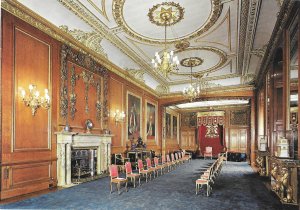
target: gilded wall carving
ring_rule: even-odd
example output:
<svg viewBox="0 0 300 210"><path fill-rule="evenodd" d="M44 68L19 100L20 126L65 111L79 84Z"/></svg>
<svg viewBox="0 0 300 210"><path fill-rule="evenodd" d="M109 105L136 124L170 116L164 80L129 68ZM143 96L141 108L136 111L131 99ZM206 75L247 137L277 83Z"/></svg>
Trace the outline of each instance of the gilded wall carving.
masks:
<svg viewBox="0 0 300 210"><path fill-rule="evenodd" d="M76 106L76 104L77 96L75 92L76 80L80 79L79 78L79 75L76 75L75 68L74 64L71 68L71 72L70 81L71 85L70 102L70 116L72 120L74 120L75 114L75 113L77 110L75 106Z"/></svg>
<svg viewBox="0 0 300 210"><path fill-rule="evenodd" d="M61 72L60 81L60 116L66 120L66 126L68 123L68 114L73 121L77 110L76 107L76 100L77 100L75 91L76 81L80 79L83 80L84 85L85 89L84 92L85 108L85 112L88 113L89 111L89 92L90 86L96 87L96 100L95 104L96 110L96 118L99 122L101 119L101 113L102 111L103 120L107 122L108 112L107 102L108 88L108 72L106 68L95 61L87 55L76 51L71 48L67 45L63 45L61 51L61 67L60 74ZM68 60L75 63L89 70L90 71L83 71L79 74L76 74L74 64L70 69L70 77L68 76L69 72L67 65ZM93 73L102 77L103 79L103 85L100 80L95 80L93 74ZM102 87L103 86L103 99L101 99L101 93ZM68 83L69 81L71 90L68 90Z"/></svg>
<svg viewBox="0 0 300 210"><path fill-rule="evenodd" d="M184 126L189 127L193 127L197 126L197 114L196 112L193 112L189 113L182 113L181 118L181 125Z"/></svg>
<svg viewBox="0 0 300 210"><path fill-rule="evenodd" d="M235 111L230 111L230 124L233 125L239 125L248 126L250 121L250 114L248 110L233 110Z"/></svg>

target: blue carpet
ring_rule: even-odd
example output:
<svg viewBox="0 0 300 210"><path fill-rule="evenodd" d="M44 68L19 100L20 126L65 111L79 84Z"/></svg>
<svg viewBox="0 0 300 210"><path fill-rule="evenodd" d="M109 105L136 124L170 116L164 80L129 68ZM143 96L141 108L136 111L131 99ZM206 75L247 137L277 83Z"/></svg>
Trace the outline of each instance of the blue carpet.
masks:
<svg viewBox="0 0 300 210"><path fill-rule="evenodd" d="M228 210L235 209L260 209L264 210L271 209L283 209L278 199L265 186L259 177L253 171L246 162L229 162L223 166L221 173L213 187L213 191L210 197L205 197L205 190L202 190L199 195L195 195L195 181L206 166L211 164L213 160L192 160L192 162L180 166L176 169L147 183L142 179L142 186L135 188L129 187L129 191L124 193L124 187L120 196L116 191L110 194L109 177L86 183L73 187L46 194L40 196L9 204L0 205L0 209L98 209L199 209L224 209Z"/></svg>

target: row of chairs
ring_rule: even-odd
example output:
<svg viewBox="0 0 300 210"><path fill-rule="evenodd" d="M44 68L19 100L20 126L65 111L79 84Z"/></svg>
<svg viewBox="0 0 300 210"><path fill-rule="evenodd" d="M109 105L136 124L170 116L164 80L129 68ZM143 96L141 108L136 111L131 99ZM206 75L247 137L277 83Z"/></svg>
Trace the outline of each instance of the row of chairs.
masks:
<svg viewBox="0 0 300 210"><path fill-rule="evenodd" d="M210 195L212 190L212 186L215 182L215 181L219 174L220 174L224 159L224 157L223 156L219 156L219 158L201 175L199 179L196 180L196 196L201 188L206 185L207 191L207 196L209 196Z"/></svg>
<svg viewBox="0 0 300 210"><path fill-rule="evenodd" d="M161 176L164 172L168 171L168 172L173 168L174 170L176 166L186 161L190 161L191 159L190 155L185 155L184 151L179 153L175 153L175 156L172 152L171 155L171 160L169 155L163 156L162 157L160 165L159 163L159 159L155 156L153 160L154 164L152 166L151 160L150 158L146 158L146 167L145 169L141 159L139 159L137 163L138 165L138 173L133 172L131 163L130 162L126 162L125 164L126 178L123 178L119 177L118 165L111 165L110 168L110 174L111 180L110 184L111 194L113 189L112 183L116 184L118 192L119 195L120 193L120 185L125 182L125 188L126 192L128 191L127 184L129 178L132 183L133 183L135 189L136 185L136 179L138 179L139 185L140 186L141 181L140 183L141 176L145 176L146 182L148 182L148 176L151 180L153 173L153 177L158 176L160 170L161 174Z"/></svg>

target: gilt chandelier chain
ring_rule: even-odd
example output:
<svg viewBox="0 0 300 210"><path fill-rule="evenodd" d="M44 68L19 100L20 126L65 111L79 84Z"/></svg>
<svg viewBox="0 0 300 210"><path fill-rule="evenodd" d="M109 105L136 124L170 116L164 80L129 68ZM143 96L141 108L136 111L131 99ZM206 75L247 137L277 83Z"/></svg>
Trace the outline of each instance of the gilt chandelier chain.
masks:
<svg viewBox="0 0 300 210"><path fill-rule="evenodd" d="M151 62L154 68L158 73L163 75L165 78L169 74L178 70L179 61L177 56L175 56L173 51L168 52L167 49L167 26L171 26L180 21L183 17L184 10L180 5L173 2L166 2L164 3L153 6L154 7L149 10L148 16L149 16L151 22L159 26L164 26L164 50L161 56L158 52L155 53L155 57L153 58Z"/></svg>
<svg viewBox="0 0 300 210"><path fill-rule="evenodd" d="M201 91L201 86L199 85L196 84L198 83L193 84L193 70L192 72L193 67L201 65L203 62L203 60L197 57L192 57L184 59L181 61L181 65L186 67L190 67L191 70L190 75L190 84L189 86L184 88L183 91L183 95L184 97L189 99L191 102L199 96Z"/></svg>

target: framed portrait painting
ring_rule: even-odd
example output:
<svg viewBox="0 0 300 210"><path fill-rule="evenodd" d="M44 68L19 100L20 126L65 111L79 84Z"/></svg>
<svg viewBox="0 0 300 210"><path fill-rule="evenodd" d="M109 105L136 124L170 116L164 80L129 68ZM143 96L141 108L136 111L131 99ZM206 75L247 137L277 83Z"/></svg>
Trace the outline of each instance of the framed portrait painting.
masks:
<svg viewBox="0 0 300 210"><path fill-rule="evenodd" d="M156 138L157 134L156 135L157 127L157 105L150 102L146 100L145 109L146 110L145 117L146 121L145 119L146 125L145 124L146 130L146 139L149 140L155 140L156 142Z"/></svg>
<svg viewBox="0 0 300 210"><path fill-rule="evenodd" d="M173 129L172 128L173 134L173 138L176 139L177 139L177 127L178 129L177 120L177 116L173 116L173 125L172 123Z"/></svg>
<svg viewBox="0 0 300 210"><path fill-rule="evenodd" d="M141 136L141 97L137 96L130 92L127 92L127 111L128 115L127 122L127 135L128 139L132 139L132 138L136 139Z"/></svg>
<svg viewBox="0 0 300 210"><path fill-rule="evenodd" d="M171 115L169 113L165 113L167 114L164 116L166 116L165 120L166 120L165 124L166 130L166 138L171 138Z"/></svg>

